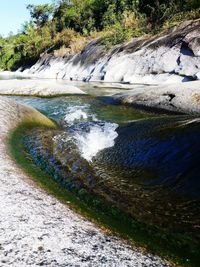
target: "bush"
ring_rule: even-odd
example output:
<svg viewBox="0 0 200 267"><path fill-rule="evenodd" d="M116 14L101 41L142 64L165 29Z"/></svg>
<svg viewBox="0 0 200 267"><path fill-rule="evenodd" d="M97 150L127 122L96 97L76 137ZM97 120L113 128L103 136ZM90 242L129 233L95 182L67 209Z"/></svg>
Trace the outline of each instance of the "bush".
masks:
<svg viewBox="0 0 200 267"><path fill-rule="evenodd" d="M180 12L174 15L168 20L166 20L163 26L164 31L165 30L177 25L178 25L184 21L185 20L198 19L200 16L200 8L198 9L197 9L185 12Z"/></svg>
<svg viewBox="0 0 200 267"><path fill-rule="evenodd" d="M54 53L55 56L63 56L67 54L72 54L80 52L85 46L86 44L86 38L78 33L71 29L65 29L59 33L58 32L53 40L54 48L56 49Z"/></svg>
<svg viewBox="0 0 200 267"><path fill-rule="evenodd" d="M109 48L115 45L128 41L133 37L137 37L146 34L147 32L156 33L162 30L178 24L187 19L194 19L200 17L200 0L174 0L170 1L162 0L105 0L55 0L53 5L29 5L28 7L32 20L24 25L20 34L4 38L0 37L0 68L5 69L14 70L20 66L25 66L34 64L45 51L52 52L57 56L63 56L80 52L91 38L99 38L101 43L105 45Z"/></svg>
<svg viewBox="0 0 200 267"><path fill-rule="evenodd" d="M53 40L53 44L54 43L56 47L60 48L62 46L69 47L71 43L75 40L78 34L73 30L71 29L66 28L68 29L65 29L60 32L58 32Z"/></svg>
<svg viewBox="0 0 200 267"><path fill-rule="evenodd" d="M111 27L108 27L106 31L102 34L101 43L107 46L108 47L122 43L126 41L129 41L131 38L140 36L146 33L146 20L145 16L140 15L136 15L135 13L128 11L124 11L121 17L121 21L116 23Z"/></svg>

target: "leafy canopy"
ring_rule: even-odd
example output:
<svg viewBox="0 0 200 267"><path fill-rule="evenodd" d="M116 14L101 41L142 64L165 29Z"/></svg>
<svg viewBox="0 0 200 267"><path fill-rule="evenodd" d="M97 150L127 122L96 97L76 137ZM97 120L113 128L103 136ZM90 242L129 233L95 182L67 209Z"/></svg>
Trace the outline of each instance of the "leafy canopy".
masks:
<svg viewBox="0 0 200 267"><path fill-rule="evenodd" d="M30 66L36 62L42 53L46 52L52 52L57 56L63 56L69 53L74 53L80 51L88 41L95 36L100 38L100 42L108 47L121 43L137 36L157 32L163 29L177 24L186 19L200 18L200 0L54 0L52 4L34 5L30 3L27 7L31 16L31 21L25 23L22 27L21 32L15 35L11 34L7 38L0 37L0 69L8 69L14 70L20 67L25 67Z"/></svg>

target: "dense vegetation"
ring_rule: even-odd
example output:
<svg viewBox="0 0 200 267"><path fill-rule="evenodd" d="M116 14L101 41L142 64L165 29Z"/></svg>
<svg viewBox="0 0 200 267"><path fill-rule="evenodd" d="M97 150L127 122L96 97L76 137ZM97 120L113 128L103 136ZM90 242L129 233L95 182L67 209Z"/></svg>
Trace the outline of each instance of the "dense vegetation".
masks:
<svg viewBox="0 0 200 267"><path fill-rule="evenodd" d="M200 0L102 0L55 0L52 4L36 5L28 5L27 7L31 16L31 21L25 23L19 33L5 38L0 37L0 69L14 70L22 66L23 67L34 64L43 52L47 51L54 51L55 55L59 56L80 51L91 38L97 38L108 47L121 43L133 37L148 34L152 34L177 24L186 19L194 19L200 17Z"/></svg>

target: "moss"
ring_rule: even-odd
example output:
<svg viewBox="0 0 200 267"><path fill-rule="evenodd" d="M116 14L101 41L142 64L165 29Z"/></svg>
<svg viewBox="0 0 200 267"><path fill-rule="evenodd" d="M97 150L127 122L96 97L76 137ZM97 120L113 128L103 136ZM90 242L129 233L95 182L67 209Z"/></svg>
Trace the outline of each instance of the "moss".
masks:
<svg viewBox="0 0 200 267"><path fill-rule="evenodd" d="M187 236L183 234L168 233L156 226L148 225L129 216L122 211L111 205L103 199L93 196L92 204L89 204L92 196L84 189L77 190L76 185L70 184L68 191L62 187L52 179L50 175L47 174L34 164L30 156L24 149L23 140L24 134L34 127L47 127L48 125L44 126L40 123L24 123L12 132L9 141L10 152L12 156L21 167L36 183L39 186L68 206L97 224L105 230L109 231L129 240L132 244L136 244L150 251L173 261L173 262L187 266L197 267L200 261L199 248L198 244ZM50 127L55 127L55 125L51 125Z"/></svg>

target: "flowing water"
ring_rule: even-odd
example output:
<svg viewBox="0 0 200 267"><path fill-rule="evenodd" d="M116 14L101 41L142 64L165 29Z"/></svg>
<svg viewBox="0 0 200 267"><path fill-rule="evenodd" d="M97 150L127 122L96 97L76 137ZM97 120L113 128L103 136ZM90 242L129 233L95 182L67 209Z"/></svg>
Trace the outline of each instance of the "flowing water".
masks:
<svg viewBox="0 0 200 267"><path fill-rule="evenodd" d="M116 105L111 98L103 96L68 96L57 98L45 99L26 97L14 97L18 102L31 105L61 125L59 130L34 129L25 138L25 145L35 162L53 176L62 185L68 188L76 187L80 195L86 191L93 195L97 195L109 202L111 206L115 206L124 211L129 215L147 223L155 225L174 232L185 233L195 239L199 239L200 235L200 141L200 119L191 116L170 114L156 114L140 111L130 107Z"/></svg>
<svg viewBox="0 0 200 267"><path fill-rule="evenodd" d="M10 80L17 79L18 80L29 79L29 78L16 75L6 75L2 73L0 73L0 80Z"/></svg>

